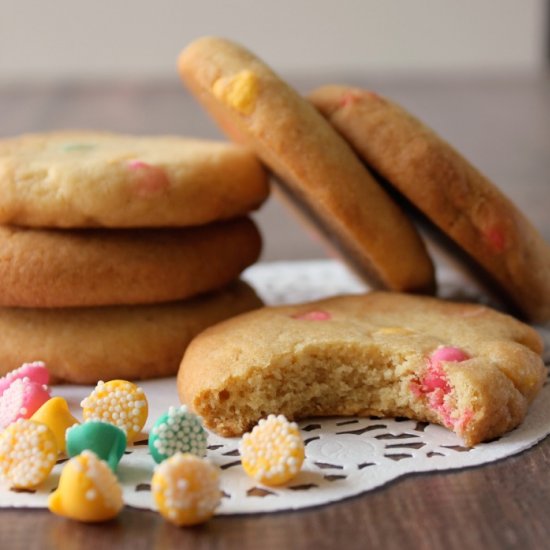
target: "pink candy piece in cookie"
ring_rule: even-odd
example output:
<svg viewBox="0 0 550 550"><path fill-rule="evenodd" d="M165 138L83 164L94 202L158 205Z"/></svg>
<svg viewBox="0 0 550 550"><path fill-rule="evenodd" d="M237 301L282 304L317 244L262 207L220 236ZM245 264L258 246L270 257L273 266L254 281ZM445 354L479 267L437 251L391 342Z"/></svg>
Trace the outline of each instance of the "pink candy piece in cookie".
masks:
<svg viewBox="0 0 550 550"><path fill-rule="evenodd" d="M0 397L4 392L15 380L20 379L27 378L31 381L41 385L47 385L49 381L49 372L44 363L40 361L29 363L25 363L20 367L10 372L0 379Z"/></svg>
<svg viewBox="0 0 550 550"><path fill-rule="evenodd" d="M420 391L425 394L432 394L438 390L444 394L449 393L451 389L448 383L444 372L441 365L442 362L462 362L470 357L462 350L458 348L449 346L437 348L428 359L428 368L427 372L422 380ZM431 399L436 396L430 395Z"/></svg>
<svg viewBox="0 0 550 550"><path fill-rule="evenodd" d="M136 159L128 161L128 168L136 174L135 188L138 196L147 197L163 191L169 188L170 184L169 180L164 170L161 168Z"/></svg>
<svg viewBox="0 0 550 550"><path fill-rule="evenodd" d="M330 320L332 316L328 312L321 310L310 311L305 313L294 315L293 318L300 320L323 321Z"/></svg>
<svg viewBox="0 0 550 550"><path fill-rule="evenodd" d="M465 360L469 358L468 354L459 348L448 346L443 346L445 347L440 347L435 350L430 357L429 360L432 365L439 365L440 362L460 362Z"/></svg>
<svg viewBox="0 0 550 550"><path fill-rule="evenodd" d="M13 422L21 418L29 418L51 397L49 389L47 385L31 381L29 378L25 377L13 381L0 397L0 428L5 428Z"/></svg>
<svg viewBox="0 0 550 550"><path fill-rule="evenodd" d="M448 382L446 375L442 367L442 362L461 362L470 358L463 350L450 346L442 346L434 351L427 360L428 364L427 371L421 382L415 382L411 383L411 391L418 397L424 396L428 400L429 406L440 414L444 424L453 429L457 421L452 416L452 409L445 399L446 395L451 391L451 387ZM461 419L461 427L467 423L467 419Z"/></svg>
<svg viewBox="0 0 550 550"><path fill-rule="evenodd" d="M484 234L485 241L486 241L494 253L500 253L504 251L507 247L507 241L505 233L502 229L497 226L493 226L488 229Z"/></svg>

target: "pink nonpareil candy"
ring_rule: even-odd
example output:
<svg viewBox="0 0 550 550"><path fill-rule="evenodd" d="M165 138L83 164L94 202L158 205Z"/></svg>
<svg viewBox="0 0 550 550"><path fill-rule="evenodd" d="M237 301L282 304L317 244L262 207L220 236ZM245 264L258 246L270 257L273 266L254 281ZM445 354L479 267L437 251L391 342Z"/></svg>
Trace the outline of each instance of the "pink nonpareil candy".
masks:
<svg viewBox="0 0 550 550"><path fill-rule="evenodd" d="M10 372L0 379L0 396L2 396L4 392L15 380L27 378L32 382L42 385L47 385L49 382L49 372L44 363L40 361L29 363L25 363L20 367Z"/></svg>
<svg viewBox="0 0 550 550"><path fill-rule="evenodd" d="M4 391L0 398L0 429L5 428L13 422L21 418L28 419L51 397L49 389L47 385L35 382L26 377L15 379Z"/></svg>

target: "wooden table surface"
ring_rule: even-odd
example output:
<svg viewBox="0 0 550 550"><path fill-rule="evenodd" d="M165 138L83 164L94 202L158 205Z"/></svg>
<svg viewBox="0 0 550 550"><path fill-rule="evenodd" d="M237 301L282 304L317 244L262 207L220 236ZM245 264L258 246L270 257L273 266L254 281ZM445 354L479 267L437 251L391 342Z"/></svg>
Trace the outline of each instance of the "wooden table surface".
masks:
<svg viewBox="0 0 550 550"><path fill-rule="evenodd" d="M37 510L0 510L0 546L1 550L62 548L66 550L110 547L139 549L144 548L272 548L414 548L425 549L484 548L550 548L550 438L519 455L488 465L459 471L415 475L403 478L372 492L334 504L297 512L215 518L203 527L179 530L163 521L157 514L126 508L115 522L96 526L74 523ZM332 80L367 85L399 101L441 133L516 201L550 242L550 74L501 76L491 75L441 77L391 77L289 78L302 92ZM66 128L92 128L136 133L185 134L200 137L220 137L218 131L181 87L175 76L173 81L143 82L136 81L68 83L14 84L0 81L0 137L27 132ZM318 241L310 237L274 196L256 216L266 241L262 261L317 258L326 254Z"/></svg>

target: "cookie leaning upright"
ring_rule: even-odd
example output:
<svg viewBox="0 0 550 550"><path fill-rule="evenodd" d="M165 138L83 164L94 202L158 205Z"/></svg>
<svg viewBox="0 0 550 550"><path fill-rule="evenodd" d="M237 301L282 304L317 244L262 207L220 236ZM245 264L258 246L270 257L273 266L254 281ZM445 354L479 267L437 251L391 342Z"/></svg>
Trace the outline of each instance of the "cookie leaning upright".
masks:
<svg viewBox="0 0 550 550"><path fill-rule="evenodd" d="M228 143L169 136L144 137L95 132L72 132L67 131L28 135L0 141L0 223L34 227L174 227L205 224L242 215L258 207L268 195L267 179L264 170L249 150Z"/></svg>
<svg viewBox="0 0 550 550"><path fill-rule="evenodd" d="M532 321L543 322L550 319L550 248L530 222L502 192L446 142L398 105L370 91L344 86L332 85L317 89L309 96L310 100L363 157L367 164L394 186L482 267L520 312Z"/></svg>
<svg viewBox="0 0 550 550"><path fill-rule="evenodd" d="M344 253L353 266L375 286L394 290L429 291L434 287L433 267L424 246L412 224L361 164L349 146L337 134L316 110L260 60L247 50L227 40L207 36L192 43L179 56L179 69L183 80L226 132L236 141L250 146L279 177L284 189Z"/></svg>

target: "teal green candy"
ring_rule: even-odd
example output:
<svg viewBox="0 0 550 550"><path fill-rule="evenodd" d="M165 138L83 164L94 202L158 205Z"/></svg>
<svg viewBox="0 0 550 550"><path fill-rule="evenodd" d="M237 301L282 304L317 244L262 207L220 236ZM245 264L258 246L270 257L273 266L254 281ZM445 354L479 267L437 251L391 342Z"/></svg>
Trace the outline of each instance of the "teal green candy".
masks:
<svg viewBox="0 0 550 550"><path fill-rule="evenodd" d="M85 450L90 450L107 463L114 473L125 450L127 445L127 439L124 431L112 424L96 420L91 420L82 424L73 426L66 431L66 451L69 456L73 457L78 455Z"/></svg>
<svg viewBox="0 0 550 550"><path fill-rule="evenodd" d="M186 406L172 407L156 421L149 435L148 447L155 462L160 463L178 452L193 454L202 458L206 455L207 445L207 432L203 427L200 418L196 415L188 411Z"/></svg>

